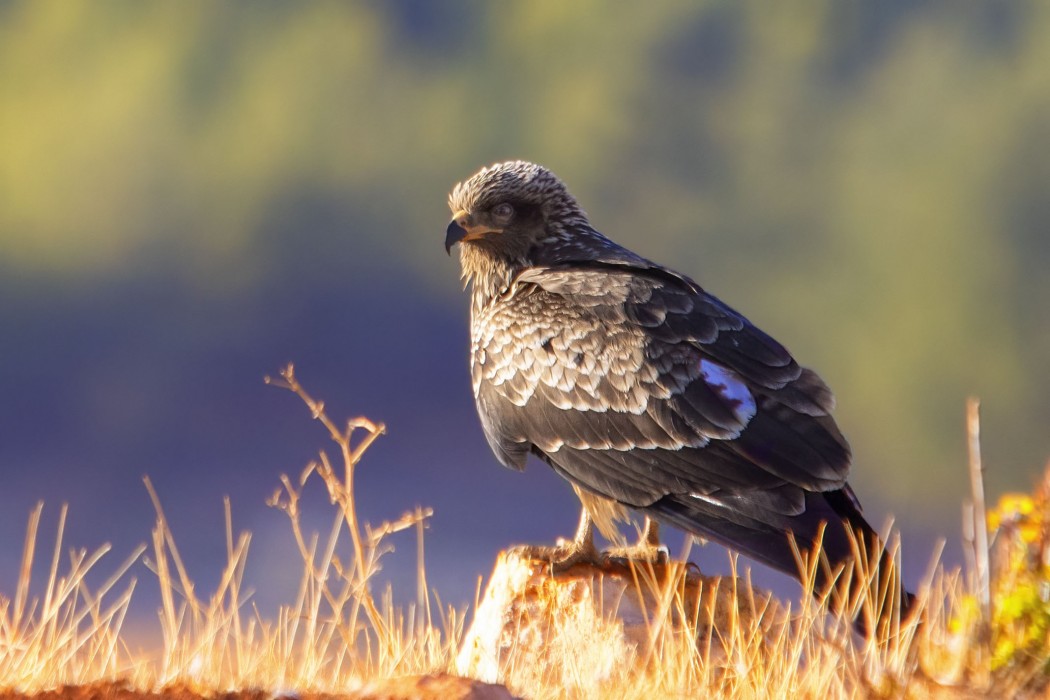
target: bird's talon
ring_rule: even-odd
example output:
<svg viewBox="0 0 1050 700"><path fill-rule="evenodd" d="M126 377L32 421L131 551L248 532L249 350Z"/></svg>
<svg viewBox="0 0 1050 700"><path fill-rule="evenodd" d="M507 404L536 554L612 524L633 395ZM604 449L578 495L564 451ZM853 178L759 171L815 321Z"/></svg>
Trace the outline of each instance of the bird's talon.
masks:
<svg viewBox="0 0 1050 700"><path fill-rule="evenodd" d="M605 562L607 558L605 554L596 550L593 546L580 546L575 542L568 542L559 538L557 545L553 546L521 545L510 549L512 553L522 558L549 563L553 573L562 573L579 564L589 564L593 566L601 567Z"/></svg>
<svg viewBox="0 0 1050 700"><path fill-rule="evenodd" d="M636 544L638 545L612 548L605 552L606 557L627 562L636 562L663 565L667 564L670 558L668 549L664 546L650 546L646 544Z"/></svg>

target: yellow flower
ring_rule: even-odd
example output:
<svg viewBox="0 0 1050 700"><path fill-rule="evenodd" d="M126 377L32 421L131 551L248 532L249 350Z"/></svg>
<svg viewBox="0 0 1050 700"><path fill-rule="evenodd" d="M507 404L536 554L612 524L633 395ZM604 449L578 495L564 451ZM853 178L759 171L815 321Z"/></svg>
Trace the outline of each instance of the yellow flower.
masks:
<svg viewBox="0 0 1050 700"><path fill-rule="evenodd" d="M1036 511L1036 504L1030 495L1022 493L1006 493L1001 496L997 507L987 513L987 523L990 530L997 530L1002 524L1022 524L1022 535L1026 543L1034 540L1039 530L1038 523L1031 522Z"/></svg>

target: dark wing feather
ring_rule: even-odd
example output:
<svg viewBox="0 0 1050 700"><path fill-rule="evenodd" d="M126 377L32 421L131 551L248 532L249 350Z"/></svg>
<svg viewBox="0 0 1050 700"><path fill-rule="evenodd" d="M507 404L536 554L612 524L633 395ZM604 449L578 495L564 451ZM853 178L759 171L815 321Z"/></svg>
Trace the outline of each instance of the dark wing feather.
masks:
<svg viewBox="0 0 1050 700"><path fill-rule="evenodd" d="M803 492L842 489L850 462L849 447L829 415L834 400L816 373L800 368L785 348L691 281L661 269L596 263L526 270L497 302L482 310L473 323L473 381L485 432L502 462L520 469L529 450L538 454L574 483L597 494L640 508L669 497L703 497L699 507L719 512L750 507L759 519L771 522L800 512Z"/></svg>

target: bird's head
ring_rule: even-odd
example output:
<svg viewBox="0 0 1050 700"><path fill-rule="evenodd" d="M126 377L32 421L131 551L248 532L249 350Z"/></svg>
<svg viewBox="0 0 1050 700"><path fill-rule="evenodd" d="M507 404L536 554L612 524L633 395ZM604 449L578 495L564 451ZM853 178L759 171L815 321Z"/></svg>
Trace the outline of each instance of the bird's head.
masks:
<svg viewBox="0 0 1050 700"><path fill-rule="evenodd" d="M580 225L586 226L586 218L576 201L557 177L544 167L524 161L509 161L484 168L468 179L456 185L449 196L452 219L446 230L445 247L449 253L453 245L460 244L464 255L478 255L511 261L525 260L536 244L567 235L567 230Z"/></svg>
<svg viewBox="0 0 1050 700"><path fill-rule="evenodd" d="M484 168L453 188L448 200L453 216L446 230L445 247L449 253L453 245L459 244L463 279L474 286L474 306L482 306L509 286L517 274L528 267L557 265L572 262L599 261L649 265L648 261L610 241L591 226L586 215L560 179L544 167L525 161L509 161Z"/></svg>

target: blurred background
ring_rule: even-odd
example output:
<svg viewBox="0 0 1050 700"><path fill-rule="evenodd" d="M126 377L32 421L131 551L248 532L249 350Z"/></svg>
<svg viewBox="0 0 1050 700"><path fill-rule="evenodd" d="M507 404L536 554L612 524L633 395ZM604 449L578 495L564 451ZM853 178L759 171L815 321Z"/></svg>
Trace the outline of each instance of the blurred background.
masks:
<svg viewBox="0 0 1050 700"><path fill-rule="evenodd" d="M968 490L963 402L981 397L988 494L1031 489L1050 453L1050 233L1050 5L1037 2L911 0L878 2L485 2L42 2L0 2L0 594L12 594L28 512L41 498L46 504L40 547L48 553L61 503L71 504L66 547L115 546L99 570L107 573L149 534L155 517L140 477L152 477L198 590L216 585L225 557L222 496L231 496L235 529L254 533L247 574L263 610L293 596L301 567L285 515L264 505L282 473L297 474L327 439L295 396L264 385L262 378L294 360L300 378L338 420L363 413L389 427L359 469L361 516L377 524L421 504L435 509L426 538L429 580L447 602L466 603L502 547L572 534L578 508L571 490L539 463L521 475L499 468L483 440L469 390L467 308L456 261L442 251L449 188L484 164L515 157L542 162L564 178L602 232L645 255L688 273L781 341L824 376L839 397L838 417L857 454L853 482L875 524L893 516L903 535L906 577L914 585L943 537L948 564L960 563L959 507ZM400 534L384 571L400 594L414 596L414 539ZM157 599L154 575L138 564L137 619L150 622ZM305 525L328 530L327 500L314 483ZM693 555L708 570L727 570L726 554L710 546ZM761 582L793 591L783 577L755 571Z"/></svg>

